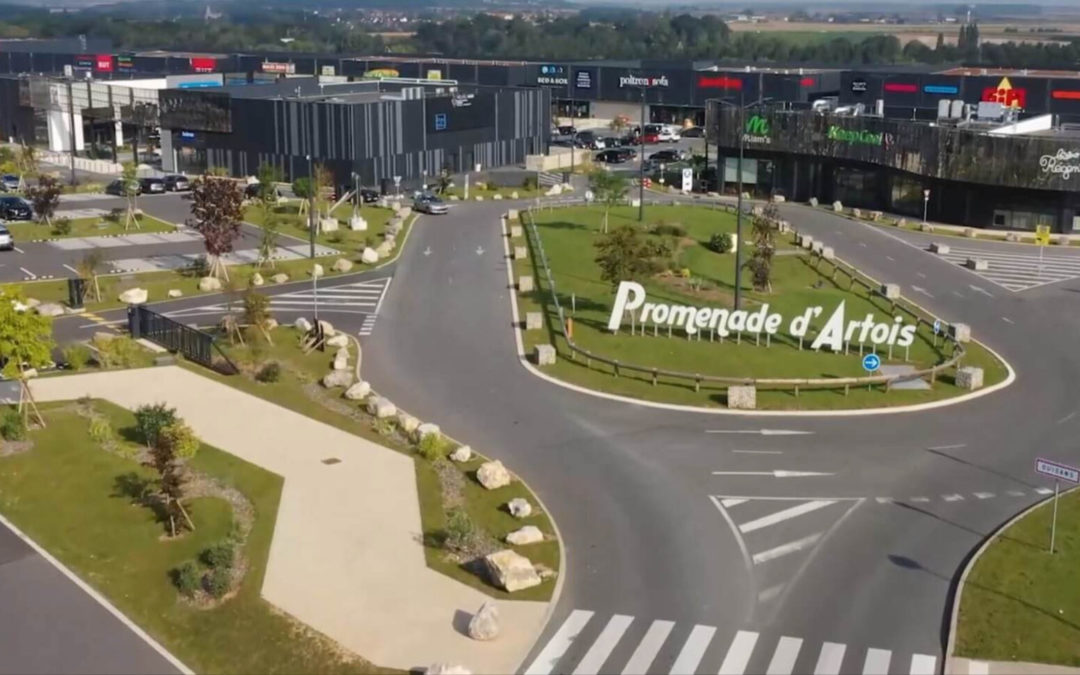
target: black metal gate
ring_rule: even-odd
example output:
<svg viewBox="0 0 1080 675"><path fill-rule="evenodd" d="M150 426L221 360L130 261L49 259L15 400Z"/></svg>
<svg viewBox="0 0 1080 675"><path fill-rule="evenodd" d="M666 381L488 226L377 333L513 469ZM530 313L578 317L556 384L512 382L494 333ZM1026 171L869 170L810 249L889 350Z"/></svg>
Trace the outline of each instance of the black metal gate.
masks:
<svg viewBox="0 0 1080 675"><path fill-rule="evenodd" d="M128 317L129 331L133 339L145 338L173 352L179 353L189 360L209 368L231 373L237 372L236 367L216 343L214 336L155 312L143 305L134 305L128 307ZM224 365L215 362L213 353L215 349L224 361Z"/></svg>

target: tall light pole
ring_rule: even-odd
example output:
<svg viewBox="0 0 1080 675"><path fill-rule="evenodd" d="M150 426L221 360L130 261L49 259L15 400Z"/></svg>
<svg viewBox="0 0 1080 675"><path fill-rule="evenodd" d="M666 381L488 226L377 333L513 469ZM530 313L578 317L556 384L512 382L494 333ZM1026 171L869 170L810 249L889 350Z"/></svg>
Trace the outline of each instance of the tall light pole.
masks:
<svg viewBox="0 0 1080 675"><path fill-rule="evenodd" d="M923 189L924 203L923 223L926 224L928 215L928 202L930 197L931 191L929 188Z"/></svg>
<svg viewBox="0 0 1080 675"><path fill-rule="evenodd" d="M641 85L641 99L640 122L638 139L640 147L639 176L639 202L638 221L643 223L644 213L645 144L645 135L646 95L646 84Z"/></svg>
<svg viewBox="0 0 1080 675"><path fill-rule="evenodd" d="M315 199L316 183L313 165L313 156L309 153L306 157L308 162L309 174L309 194L308 198L309 204L309 243L310 247L309 252L310 258L315 259L316 233L315 208Z"/></svg>

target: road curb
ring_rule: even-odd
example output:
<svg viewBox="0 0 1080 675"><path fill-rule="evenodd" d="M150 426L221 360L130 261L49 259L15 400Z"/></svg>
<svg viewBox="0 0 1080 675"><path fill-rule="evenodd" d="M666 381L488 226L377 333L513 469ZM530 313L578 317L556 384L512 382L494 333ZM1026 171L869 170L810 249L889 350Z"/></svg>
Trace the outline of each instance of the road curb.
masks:
<svg viewBox="0 0 1080 675"><path fill-rule="evenodd" d="M993 543L1013 525L1036 510L1045 506L1053 499L1053 494L1023 510L994 530L981 544L974 554L969 558L950 599L952 605L951 612L948 637L945 653L945 662L943 666L943 674L948 675L954 672L950 667L950 663L953 658L957 629L960 602L966 581L972 569L986 550ZM1064 496L1080 489L1080 486L1063 491L1059 496Z"/></svg>

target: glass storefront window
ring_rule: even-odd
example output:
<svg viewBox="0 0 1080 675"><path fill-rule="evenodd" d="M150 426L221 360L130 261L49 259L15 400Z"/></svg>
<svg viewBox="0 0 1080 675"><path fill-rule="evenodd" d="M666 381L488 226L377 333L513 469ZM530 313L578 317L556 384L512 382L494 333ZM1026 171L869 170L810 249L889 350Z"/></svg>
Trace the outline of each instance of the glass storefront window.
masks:
<svg viewBox="0 0 1080 675"><path fill-rule="evenodd" d="M590 101L556 100L553 105L554 109L554 114L559 117L566 117L578 119L587 118L590 116Z"/></svg>
<svg viewBox="0 0 1080 675"><path fill-rule="evenodd" d="M873 205L876 199L878 182L878 173L856 169L838 168L835 173L835 199L844 203L859 206Z"/></svg>
<svg viewBox="0 0 1080 675"><path fill-rule="evenodd" d="M904 177L894 177L892 183L890 209L899 214L916 216L921 217L923 208L923 185L916 180Z"/></svg>

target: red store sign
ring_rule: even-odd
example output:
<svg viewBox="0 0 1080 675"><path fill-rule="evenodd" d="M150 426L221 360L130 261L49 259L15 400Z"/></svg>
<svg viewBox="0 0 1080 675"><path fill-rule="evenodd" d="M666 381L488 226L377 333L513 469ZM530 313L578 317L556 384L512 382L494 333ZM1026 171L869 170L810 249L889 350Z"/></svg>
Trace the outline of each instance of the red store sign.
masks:
<svg viewBox="0 0 1080 675"><path fill-rule="evenodd" d="M1000 103L1008 107L1026 108L1026 89L1022 88L1014 88L1007 77L1003 77L996 87L988 87L983 89L981 101Z"/></svg>
<svg viewBox="0 0 1080 675"><path fill-rule="evenodd" d="M733 89L738 90L742 90L742 81L740 78L725 76L699 76L698 83L699 88Z"/></svg>
<svg viewBox="0 0 1080 675"><path fill-rule="evenodd" d="M193 72L200 73L210 73L216 71L216 59L212 57L191 57L190 64Z"/></svg>
<svg viewBox="0 0 1080 675"><path fill-rule="evenodd" d="M95 70L99 72L113 72L114 68L113 61L113 56L110 54L100 54L95 57Z"/></svg>

